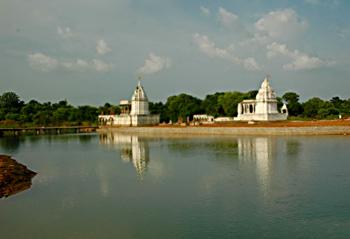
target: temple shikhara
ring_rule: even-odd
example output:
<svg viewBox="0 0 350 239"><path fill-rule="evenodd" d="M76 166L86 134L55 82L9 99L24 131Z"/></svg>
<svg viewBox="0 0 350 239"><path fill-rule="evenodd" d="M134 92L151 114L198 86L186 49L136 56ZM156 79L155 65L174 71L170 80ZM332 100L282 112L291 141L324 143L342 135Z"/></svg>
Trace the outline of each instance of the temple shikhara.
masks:
<svg viewBox="0 0 350 239"><path fill-rule="evenodd" d="M286 120L288 116L288 110L286 105L284 103L279 112L277 105L277 101L276 96L274 91L271 87L268 78L266 77L263 82L256 96L256 99L249 100L245 100L238 104L237 108L238 114L233 120L240 121L277 121Z"/></svg>
<svg viewBox="0 0 350 239"><path fill-rule="evenodd" d="M127 100L121 100L119 105L121 110L120 115L100 115L98 118L100 125L119 126L140 126L155 125L159 124L160 119L160 115L154 115L150 114L149 109L149 101L144 89L139 81L134 92L132 96L131 101Z"/></svg>

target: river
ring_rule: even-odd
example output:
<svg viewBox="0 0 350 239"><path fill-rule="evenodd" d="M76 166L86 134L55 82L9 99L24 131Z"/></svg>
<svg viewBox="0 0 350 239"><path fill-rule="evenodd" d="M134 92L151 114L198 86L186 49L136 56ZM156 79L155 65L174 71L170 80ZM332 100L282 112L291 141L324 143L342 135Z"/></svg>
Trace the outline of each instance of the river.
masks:
<svg viewBox="0 0 350 239"><path fill-rule="evenodd" d="M109 132L100 134L56 135L12 137L0 137L0 154L8 154L38 174L32 180L32 187L28 189L0 200L0 237L8 239L70 238L74 239L107 238L271 238L350 238L350 136L266 137L139 137L135 135L123 135Z"/></svg>

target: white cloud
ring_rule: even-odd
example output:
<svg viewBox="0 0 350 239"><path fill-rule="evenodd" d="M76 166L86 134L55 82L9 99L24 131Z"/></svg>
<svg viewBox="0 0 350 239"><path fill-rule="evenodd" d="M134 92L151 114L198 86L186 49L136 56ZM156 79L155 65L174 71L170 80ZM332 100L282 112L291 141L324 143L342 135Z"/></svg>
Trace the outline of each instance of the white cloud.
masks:
<svg viewBox="0 0 350 239"><path fill-rule="evenodd" d="M265 45L271 43L275 41L292 42L296 40L308 27L307 21L301 19L296 12L292 9L285 9L281 10L271 11L263 16L255 22L253 31L251 37L240 42L239 43L240 46L248 46Z"/></svg>
<svg viewBox="0 0 350 239"><path fill-rule="evenodd" d="M335 64L335 62L333 61L329 61L323 60L317 57L311 56L298 50L290 50L285 44L281 44L274 42L267 46L267 51L268 49L267 56L268 58L272 58L278 55L280 55L288 57L288 58L292 59L292 62L283 65L283 68L287 70L298 70L311 69L318 68L324 66L329 66Z"/></svg>
<svg viewBox="0 0 350 239"><path fill-rule="evenodd" d="M78 59L74 61L66 61L61 63L61 65L65 70L72 71L79 71L81 72L89 70L94 70L98 72L107 72L112 70L113 69L113 65L109 63L105 63L104 61L98 59L94 59L90 61L82 60L83 59Z"/></svg>
<svg viewBox="0 0 350 239"><path fill-rule="evenodd" d="M73 71L82 72L86 71L91 70L99 72L107 72L113 70L113 65L109 63L106 63L100 60L96 59L89 61L80 59L72 60L64 60L60 61L56 59L41 53L28 54L28 60L29 64L33 69L41 71L48 72L57 69L62 69L68 71Z"/></svg>
<svg viewBox="0 0 350 239"><path fill-rule="evenodd" d="M288 40L295 37L306 30L308 26L308 23L300 18L296 12L292 9L284 9L282 10L272 11L263 16L255 23L255 27L258 32L258 37L268 37L272 39L279 39Z"/></svg>
<svg viewBox="0 0 350 239"><path fill-rule="evenodd" d="M101 55L103 55L111 51L112 51L112 49L108 47L107 43L102 39L101 39L97 42L96 49L97 53Z"/></svg>
<svg viewBox="0 0 350 239"><path fill-rule="evenodd" d="M57 32L60 37L61 35L61 37L66 39L68 38L72 38L76 36L77 34L73 32L72 31L69 27L62 27L58 26L57 28Z"/></svg>
<svg viewBox="0 0 350 239"><path fill-rule="evenodd" d="M227 49L223 49L219 48L216 47L214 42L211 42L207 36L205 35L201 35L197 33L193 35L193 39L196 44L197 44L201 52L202 52L211 57L228 58L230 57L230 55Z"/></svg>
<svg viewBox="0 0 350 239"><path fill-rule="evenodd" d="M103 61L97 59L93 59L92 61L94 69L99 72L107 72L112 70L113 66L112 64L103 62Z"/></svg>
<svg viewBox="0 0 350 239"><path fill-rule="evenodd" d="M162 70L163 69L169 68L171 66L171 62L170 58L165 57L161 57L154 54L155 53L150 53L147 59L145 59L145 62L143 66L138 69L138 73L141 74L150 74L158 72Z"/></svg>
<svg viewBox="0 0 350 239"><path fill-rule="evenodd" d="M208 37L197 33L193 35L193 39L195 43L199 48L201 52L202 52L210 57L214 57L228 60L234 63L235 64L243 66L246 70L253 71L260 70L261 68L260 66L253 57L243 58L238 57L233 54L233 50L234 48L232 44L228 48L224 49L216 47L214 42L210 41Z"/></svg>
<svg viewBox="0 0 350 239"><path fill-rule="evenodd" d="M34 69L46 72L56 69L58 66L58 62L57 60L42 53L32 53L34 54L29 54L28 57L29 65Z"/></svg>
<svg viewBox="0 0 350 239"><path fill-rule="evenodd" d="M207 8L203 6L200 6L200 10L203 15L208 16L211 14L210 9Z"/></svg>
<svg viewBox="0 0 350 239"><path fill-rule="evenodd" d="M232 13L221 7L219 9L219 20L223 26L228 27L232 25L238 18L238 16Z"/></svg>
<svg viewBox="0 0 350 239"><path fill-rule="evenodd" d="M78 67L82 67L83 68L88 66L88 62L84 61L86 60L77 59L76 64Z"/></svg>
<svg viewBox="0 0 350 239"><path fill-rule="evenodd" d="M239 63L240 61L242 65L243 65L245 69L252 71L260 70L261 69L260 65L256 62L255 58L251 57L249 57L244 59L239 59Z"/></svg>
<svg viewBox="0 0 350 239"><path fill-rule="evenodd" d="M61 64L64 69L74 71L84 71L90 68L90 64L86 61L81 59L77 59L76 61L70 62L69 61L63 62Z"/></svg>

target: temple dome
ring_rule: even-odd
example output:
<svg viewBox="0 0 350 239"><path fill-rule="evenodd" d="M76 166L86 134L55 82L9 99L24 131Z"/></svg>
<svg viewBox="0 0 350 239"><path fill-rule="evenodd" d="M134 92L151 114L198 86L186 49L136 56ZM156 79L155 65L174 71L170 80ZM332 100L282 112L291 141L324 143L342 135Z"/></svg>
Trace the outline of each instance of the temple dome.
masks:
<svg viewBox="0 0 350 239"><path fill-rule="evenodd" d="M148 101L148 98L139 80L137 87L136 85L136 88L132 96L132 101Z"/></svg>
<svg viewBox="0 0 350 239"><path fill-rule="evenodd" d="M261 88L260 88L256 97L257 102L258 101L275 100L276 100L276 96L274 91L270 85L269 80L266 78L265 78L261 85Z"/></svg>

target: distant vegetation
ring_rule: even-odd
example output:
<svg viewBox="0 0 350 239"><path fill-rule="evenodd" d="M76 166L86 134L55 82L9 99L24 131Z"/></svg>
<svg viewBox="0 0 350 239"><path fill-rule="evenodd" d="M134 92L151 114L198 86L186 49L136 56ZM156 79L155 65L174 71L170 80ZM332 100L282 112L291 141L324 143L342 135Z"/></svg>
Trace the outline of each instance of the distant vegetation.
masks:
<svg viewBox="0 0 350 239"><path fill-rule="evenodd" d="M119 114L119 107L111 105L107 103L103 106L99 107L89 106L87 105L75 107L71 105L65 100L60 101L57 103L53 103L49 102L41 103L35 100L31 100L26 103L20 99L18 95L12 92L7 92L0 96L0 127L12 127L51 126L65 126L88 125L95 125L97 122L97 118L100 113L111 114Z"/></svg>
<svg viewBox="0 0 350 239"><path fill-rule="evenodd" d="M0 96L0 127L10 127L51 126L96 125L98 114L119 114L120 110L118 106L107 103L105 105L97 107L85 105L76 107L71 105L65 100L60 101L56 103L47 102L41 103L35 100L31 100L27 102L22 101L16 93L12 92L6 92ZM237 104L245 99L251 99L255 97L257 93L255 90L244 93L240 92L221 92L209 95L203 100L187 94L181 94L168 97L167 102L150 103L150 111L154 114L160 114L161 122L177 122L179 119L185 121L188 116L191 119L194 114L206 114L216 116L233 116L237 115ZM287 92L282 97L278 97L278 105L282 107L283 101L287 104L289 111L290 118L295 119L333 119L338 118L340 114L344 116L350 116L350 99L342 99L338 97L334 97L329 100L325 100L315 97L303 102L299 102L299 94L292 92Z"/></svg>
<svg viewBox="0 0 350 239"><path fill-rule="evenodd" d="M238 103L246 99L254 99L258 91L254 90L245 93L239 92L221 92L209 95L206 96L204 100L199 99L190 95L184 94L169 97L164 105L162 102L153 104L152 102L150 105L150 111L161 115L161 122L167 122L170 120L175 123L178 119L186 120L187 116L191 118L194 114L205 114L212 115L216 117L223 116L236 116ZM290 118L296 120L325 119L337 119L341 114L344 118L350 116L350 99L345 100L338 97L334 97L329 100L323 100L317 97L314 97L304 102L300 102L298 93L293 92L287 92L281 97L277 97L278 105L279 109L286 102L289 112Z"/></svg>

